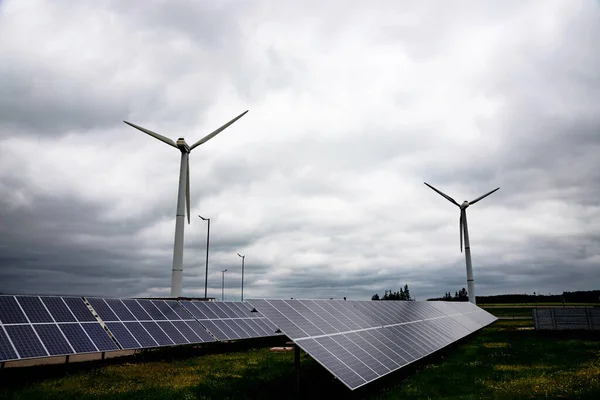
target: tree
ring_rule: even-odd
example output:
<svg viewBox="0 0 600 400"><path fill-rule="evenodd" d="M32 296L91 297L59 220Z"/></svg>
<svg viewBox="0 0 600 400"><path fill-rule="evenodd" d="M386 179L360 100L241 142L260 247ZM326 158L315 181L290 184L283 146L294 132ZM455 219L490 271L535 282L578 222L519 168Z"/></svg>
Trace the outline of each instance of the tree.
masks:
<svg viewBox="0 0 600 400"><path fill-rule="evenodd" d="M409 285L405 284L404 289L404 298L401 300L411 300L411 298L408 286ZM402 292L402 289L401 290Z"/></svg>
<svg viewBox="0 0 600 400"><path fill-rule="evenodd" d="M379 296L376 292L372 297L371 301L372 300L380 300Z"/></svg>

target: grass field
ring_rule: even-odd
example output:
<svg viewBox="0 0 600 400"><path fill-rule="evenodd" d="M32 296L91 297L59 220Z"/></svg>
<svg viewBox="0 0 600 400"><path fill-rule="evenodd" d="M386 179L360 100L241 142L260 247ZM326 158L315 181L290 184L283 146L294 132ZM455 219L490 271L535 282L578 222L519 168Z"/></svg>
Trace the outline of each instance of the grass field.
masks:
<svg viewBox="0 0 600 400"><path fill-rule="evenodd" d="M600 398L600 339L591 332L537 332L530 329L532 321L499 321L480 332L414 365L387 376L354 392L348 390L305 353L301 358L301 398L430 399L533 398ZM228 398L259 399L271 398L284 399L294 397L293 384L294 375L293 352L275 353L266 348L244 349L241 343L236 351L219 352L219 346L211 353L202 356L160 353L147 357L83 365L53 366L49 368L23 369L6 369L0 372L0 399L224 399Z"/></svg>

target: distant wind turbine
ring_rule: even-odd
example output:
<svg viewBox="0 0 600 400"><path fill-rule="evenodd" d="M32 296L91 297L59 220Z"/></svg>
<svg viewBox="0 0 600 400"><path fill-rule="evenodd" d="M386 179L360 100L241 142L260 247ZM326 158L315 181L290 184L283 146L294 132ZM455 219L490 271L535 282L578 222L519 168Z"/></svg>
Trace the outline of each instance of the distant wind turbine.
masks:
<svg viewBox="0 0 600 400"><path fill-rule="evenodd" d="M209 140L234 123L248 112L247 110L230 121L190 146L185 142L184 138L179 138L176 142L164 136L124 120L123 122L163 142L180 150L181 156L179 180L174 245L171 290L171 297L181 297L182 293L183 250L184 226L184 218L187 210L188 225L190 222L190 188L189 165L189 154L193 149Z"/></svg>
<svg viewBox="0 0 600 400"><path fill-rule="evenodd" d="M460 205L452 198L444 193L425 182L424 184L460 208L459 226L460 236L460 243L461 251L462 253L463 241L463 232L464 230L465 253L467 276L467 280L469 301L474 304L476 304L474 285L469 238L468 232L466 210L470 206L500 189L499 187L475 199L470 202L466 200Z"/></svg>

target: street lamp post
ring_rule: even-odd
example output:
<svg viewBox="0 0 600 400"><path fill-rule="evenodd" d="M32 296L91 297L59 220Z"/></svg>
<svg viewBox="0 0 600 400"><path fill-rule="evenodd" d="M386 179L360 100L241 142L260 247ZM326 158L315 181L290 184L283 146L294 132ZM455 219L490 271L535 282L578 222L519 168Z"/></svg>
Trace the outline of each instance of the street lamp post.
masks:
<svg viewBox="0 0 600 400"><path fill-rule="evenodd" d="M222 296L221 301L224 301L224 275L227 270L226 268L225 270L221 271L222 273Z"/></svg>
<svg viewBox="0 0 600 400"><path fill-rule="evenodd" d="M241 296L241 300L243 303L243 297L244 273L244 267L245 255L240 255L238 252L237 255L242 258L242 275Z"/></svg>
<svg viewBox="0 0 600 400"><path fill-rule="evenodd" d="M206 300L207 296L207 289L208 269L209 248L210 228L210 218L205 218L199 215L199 217L203 220L208 222L207 234L206 255L206 261L205 282L205 288L204 297Z"/></svg>

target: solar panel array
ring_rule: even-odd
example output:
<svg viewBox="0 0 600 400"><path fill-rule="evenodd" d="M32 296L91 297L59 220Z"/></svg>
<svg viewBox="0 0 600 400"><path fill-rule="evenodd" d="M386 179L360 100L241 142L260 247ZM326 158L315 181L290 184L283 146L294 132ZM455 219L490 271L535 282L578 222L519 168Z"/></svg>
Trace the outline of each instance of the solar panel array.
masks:
<svg viewBox="0 0 600 400"><path fill-rule="evenodd" d="M600 330L600 308L543 308L543 309L533 309L533 316L536 330Z"/></svg>
<svg viewBox="0 0 600 400"><path fill-rule="evenodd" d="M272 336L277 335L275 327L265 318L257 312L251 312L252 309L244 302L212 302L190 301L181 301L182 306L187 310L218 340L231 340Z"/></svg>
<svg viewBox="0 0 600 400"><path fill-rule="evenodd" d="M266 319L244 302L205 302L147 299L132 299L89 297L84 299L79 297L41 296L16 296L0 295L0 362L26 359L121 350L150 348L272 336L277 335L276 330Z"/></svg>
<svg viewBox="0 0 600 400"><path fill-rule="evenodd" d="M362 386L428 355L495 321L495 317L471 303L465 302L352 301L328 300L282 300L248 299L251 304L301 348L352 390Z"/></svg>
<svg viewBox="0 0 600 400"><path fill-rule="evenodd" d="M34 296L11 296L1 295L0 300L0 361L4 361L87 353L111 351L119 349L80 297Z"/></svg>
<svg viewBox="0 0 600 400"><path fill-rule="evenodd" d="M130 299L108 298L96 298L86 297L87 300L105 324L108 329L123 349L135 349L214 342L215 340L193 316L186 311L178 301L171 300Z"/></svg>

